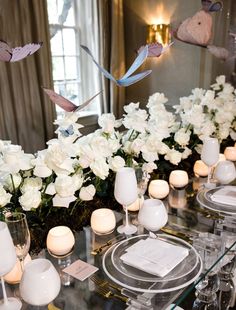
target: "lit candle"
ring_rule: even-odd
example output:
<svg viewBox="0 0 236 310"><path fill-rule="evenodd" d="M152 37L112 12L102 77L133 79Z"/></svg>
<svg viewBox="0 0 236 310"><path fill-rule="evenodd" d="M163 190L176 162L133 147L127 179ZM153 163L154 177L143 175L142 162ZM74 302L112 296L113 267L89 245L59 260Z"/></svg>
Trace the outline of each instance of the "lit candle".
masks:
<svg viewBox="0 0 236 310"><path fill-rule="evenodd" d="M148 189L149 195L151 198L162 199L164 199L169 193L169 185L167 181L163 180L152 180L149 185Z"/></svg>
<svg viewBox="0 0 236 310"><path fill-rule="evenodd" d="M69 227L63 226L56 226L49 231L47 237L47 248L52 255L61 256L70 253L75 243L75 239L73 234Z"/></svg>
<svg viewBox="0 0 236 310"><path fill-rule="evenodd" d="M188 183L188 175L186 171L182 170L174 170L170 173L169 180L170 185L171 185L176 188L181 188L185 187Z"/></svg>
<svg viewBox="0 0 236 310"><path fill-rule="evenodd" d="M7 283L12 284L16 284L20 282L22 275L22 270L21 265L19 259L17 259L17 261L15 265L11 271L7 274L4 277L4 279ZM29 254L28 253L24 260L24 266L29 262L31 261L31 258Z"/></svg>
<svg viewBox="0 0 236 310"><path fill-rule="evenodd" d="M135 202L129 205L128 206L128 210L131 211L138 211L142 205L144 201L143 195L142 197L138 198L137 199Z"/></svg>
<svg viewBox="0 0 236 310"><path fill-rule="evenodd" d="M197 160L194 165L193 169L194 173L197 177L206 177L208 174L208 166L201 160Z"/></svg>
<svg viewBox="0 0 236 310"><path fill-rule="evenodd" d="M111 233L114 229L116 225L116 221L115 216L113 211L107 208L101 208L94 211L93 212L91 216L91 227L95 234L99 235L103 235Z"/></svg>
<svg viewBox="0 0 236 310"><path fill-rule="evenodd" d="M236 161L236 147L226 147L226 148L224 152L225 158L228 160L232 161Z"/></svg>

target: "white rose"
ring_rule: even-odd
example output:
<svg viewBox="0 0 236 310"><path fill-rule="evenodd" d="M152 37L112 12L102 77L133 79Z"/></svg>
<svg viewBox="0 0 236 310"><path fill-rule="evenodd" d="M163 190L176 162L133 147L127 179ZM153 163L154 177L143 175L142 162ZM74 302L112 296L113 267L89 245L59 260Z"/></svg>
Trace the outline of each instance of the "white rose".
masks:
<svg viewBox="0 0 236 310"><path fill-rule="evenodd" d="M0 186L0 207L4 207L6 204L10 203L10 202L12 195L8 193L7 193L3 187L4 186Z"/></svg>
<svg viewBox="0 0 236 310"><path fill-rule="evenodd" d="M176 165L181 161L182 155L182 154L174 149L170 149L168 153L166 154L164 158L165 160L169 160L172 164Z"/></svg>
<svg viewBox="0 0 236 310"><path fill-rule="evenodd" d="M182 154L182 159L185 159L189 157L189 155L193 154L192 153L191 149L190 149L187 147L185 147L184 152Z"/></svg>
<svg viewBox="0 0 236 310"><path fill-rule="evenodd" d="M95 155L96 153L96 157L99 156L105 156L103 157L111 156L111 152L109 147L108 142L106 138L101 136L95 136L91 141L91 147L94 153Z"/></svg>
<svg viewBox="0 0 236 310"><path fill-rule="evenodd" d="M99 117L98 122L99 126L102 127L102 131L106 133L111 133L115 130L113 129L116 128L120 126L121 125L121 121L117 120L116 122L115 117L114 115L110 113L105 113L107 114L103 114Z"/></svg>
<svg viewBox="0 0 236 310"><path fill-rule="evenodd" d="M157 166L154 162L150 162L148 163L144 163L142 167L142 171L149 173L152 173L154 169L155 170L157 167Z"/></svg>
<svg viewBox="0 0 236 310"><path fill-rule="evenodd" d="M76 199L77 198L73 195L74 196L65 197L61 197L61 196L57 194L57 196L56 194L54 198L53 196L53 206L56 207L63 207L68 208L71 202L75 201Z"/></svg>
<svg viewBox="0 0 236 310"><path fill-rule="evenodd" d="M90 167L94 174L100 178L104 180L108 175L109 173L109 166L106 162L104 158L99 158L97 159L91 163Z"/></svg>
<svg viewBox="0 0 236 310"><path fill-rule="evenodd" d="M112 170L116 172L120 169L125 166L125 160L120 156L115 156L114 158L110 158L109 160L109 164L111 169Z"/></svg>
<svg viewBox="0 0 236 310"><path fill-rule="evenodd" d="M50 185L49 183L46 189L45 193L49 195L55 195L56 193L55 184L54 183L50 183Z"/></svg>
<svg viewBox="0 0 236 310"><path fill-rule="evenodd" d="M42 179L38 177L34 177L36 178L27 178L25 179L23 184L21 188L21 192L24 193L29 190L37 190L39 191L42 187Z"/></svg>
<svg viewBox="0 0 236 310"><path fill-rule="evenodd" d="M90 185L86 187L82 187L79 194L79 198L84 201L94 200L93 199L93 198L96 192L96 190L94 186L95 185Z"/></svg>
<svg viewBox="0 0 236 310"><path fill-rule="evenodd" d="M24 152L19 145L8 145L2 150L3 155L2 160L3 158L3 162L0 166L0 171L6 171L13 174L17 173L21 170L28 170L32 168L31 161L34 157L32 154L25 154Z"/></svg>
<svg viewBox="0 0 236 310"><path fill-rule="evenodd" d="M56 178L55 183L55 187L56 191L61 197L65 197L72 196L74 195L75 191L74 181L72 177L65 175L60 175Z"/></svg>
<svg viewBox="0 0 236 310"><path fill-rule="evenodd" d="M35 209L40 205L41 201L41 192L37 190L28 190L28 191L23 194L23 195L19 197L19 201L24 211L29 211L34 208Z"/></svg>
<svg viewBox="0 0 236 310"><path fill-rule="evenodd" d="M142 156L145 161L149 162L153 162L159 158L157 152L152 152L144 151L146 152L142 152Z"/></svg>
<svg viewBox="0 0 236 310"><path fill-rule="evenodd" d="M58 144L52 144L54 145L50 145L45 156L45 162L50 169L54 170L54 171L57 175L62 174L68 175L72 172L74 172L74 170L73 166L74 160L70 158L64 149Z"/></svg>
<svg viewBox="0 0 236 310"><path fill-rule="evenodd" d="M76 174L72 176L72 181L73 179L75 189L76 191L81 188L82 184L83 184L84 178L82 175L83 174L78 173L80 174Z"/></svg>
<svg viewBox="0 0 236 310"><path fill-rule="evenodd" d="M137 156L140 152L142 148L142 147L145 143L146 142L141 139L138 138L136 139L132 142L131 143L131 147L130 145L131 152L137 154Z"/></svg>
<svg viewBox="0 0 236 310"><path fill-rule="evenodd" d="M190 135L191 133L190 131L186 131L186 129L184 128L182 128L176 132L174 136L174 140L180 145L182 146L186 146L188 143L190 139Z"/></svg>
<svg viewBox="0 0 236 310"><path fill-rule="evenodd" d="M12 174L12 178L9 174L4 181L4 187L7 189L11 192L15 189L13 188L17 189L21 183L22 179L20 175L21 174L14 174L13 176ZM13 185L14 182L14 187Z"/></svg>

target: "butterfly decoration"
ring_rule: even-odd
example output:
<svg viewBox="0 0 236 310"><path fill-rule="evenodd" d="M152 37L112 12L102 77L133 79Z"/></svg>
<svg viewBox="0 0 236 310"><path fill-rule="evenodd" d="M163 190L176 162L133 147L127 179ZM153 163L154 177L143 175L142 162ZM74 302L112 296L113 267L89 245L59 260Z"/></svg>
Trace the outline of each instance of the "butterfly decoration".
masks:
<svg viewBox="0 0 236 310"><path fill-rule="evenodd" d="M148 47L148 56L146 57L159 57L164 53L166 52L169 47L174 43L172 42L164 47L163 46L161 43L155 42L157 43L151 43L147 45ZM141 46L138 50L138 54L140 54L143 50L145 47L146 46Z"/></svg>
<svg viewBox="0 0 236 310"><path fill-rule="evenodd" d="M88 105L95 97L99 95L102 91L99 92L89 99L82 104L78 106L76 105L72 102L50 89L43 88L43 89L47 95L48 95L52 102L53 102L67 112L77 112L79 111Z"/></svg>
<svg viewBox="0 0 236 310"><path fill-rule="evenodd" d="M202 47L206 47L209 43L212 38L212 28L213 22L212 17L210 13L212 12L216 12L222 9L222 3L218 2L212 3L212 0L202 0L202 9L192 16L183 21L178 28L174 33L174 36L179 40L190 44L197 45Z"/></svg>
<svg viewBox="0 0 236 310"><path fill-rule="evenodd" d="M10 62L14 62L19 61L36 52L41 47L43 43L30 43L23 46L24 47L19 47L11 48L5 41L1 40L0 41L0 61Z"/></svg>
<svg viewBox="0 0 236 310"><path fill-rule="evenodd" d="M217 12L221 10L223 6L221 2L217 2L213 3L212 2L211 0L202 0L201 3L202 1L202 6L203 10L205 10L207 12Z"/></svg>
<svg viewBox="0 0 236 310"><path fill-rule="evenodd" d="M67 129L61 129L60 127L59 131L64 137L68 137L74 134L74 131L72 123Z"/></svg>
<svg viewBox="0 0 236 310"><path fill-rule="evenodd" d="M148 55L148 46L145 46L145 47L139 54L136 58L133 63L123 77L119 79L117 79L106 70L98 64L91 52L86 46L81 45L81 47L92 59L95 64L104 75L104 76L112 81L117 85L126 87L135 83L139 81L148 75L153 71L151 70L147 70L134 75L132 75L144 62L146 59Z"/></svg>
<svg viewBox="0 0 236 310"><path fill-rule="evenodd" d="M212 33L213 21L212 17L210 13L213 12L217 12L221 10L223 6L221 2L214 2L214 3L210 0L202 0L202 9L193 16L188 18L182 22L178 28L174 33L175 38L185 43L191 44L205 48L213 55L221 60L225 60L229 59L229 52L226 48L220 47L210 44L210 42L212 39Z"/></svg>

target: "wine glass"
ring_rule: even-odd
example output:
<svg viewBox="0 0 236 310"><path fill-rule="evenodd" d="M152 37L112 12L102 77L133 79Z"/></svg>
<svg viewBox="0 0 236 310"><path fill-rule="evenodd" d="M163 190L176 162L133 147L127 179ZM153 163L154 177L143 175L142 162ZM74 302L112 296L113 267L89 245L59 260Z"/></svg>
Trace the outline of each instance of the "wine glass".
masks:
<svg viewBox="0 0 236 310"><path fill-rule="evenodd" d="M137 227L136 226L129 223L128 212L128 205L132 204L138 198L138 194L137 181L134 169L129 167L122 167L116 174L114 192L115 199L121 204L122 204L125 211L125 216L126 220L124 225L119 226L117 230L120 233L124 233L128 235L135 233L137 231Z"/></svg>
<svg viewBox="0 0 236 310"><path fill-rule="evenodd" d="M44 306L50 303L56 298L59 293L61 286L61 281L58 273L55 268L49 260L42 258L38 258L28 263L25 268L20 285L20 292L22 297L25 302L34 306Z"/></svg>
<svg viewBox="0 0 236 310"><path fill-rule="evenodd" d="M21 309L22 304L18 299L13 297L7 298L4 281L3 276L12 270L12 269L15 265L16 261L16 253L14 245L6 223L2 222L0 222L0 254L1 252L0 259L0 272L3 295L4 298L2 302L0 300L0 310L16 310Z"/></svg>
<svg viewBox="0 0 236 310"><path fill-rule="evenodd" d="M208 167L208 174L207 183L209 186L210 182L211 172L213 166L218 162L219 158L219 144L217 139L215 138L207 137L209 138L204 139L203 144L201 155L201 159Z"/></svg>
<svg viewBox="0 0 236 310"><path fill-rule="evenodd" d="M24 267L24 259L26 256L29 250L30 246L30 235L26 218L26 215L23 213L11 213L7 215L6 214L5 220L8 226L11 235L13 240L13 244L14 244L16 250L16 254L20 262L21 268L23 273Z"/></svg>

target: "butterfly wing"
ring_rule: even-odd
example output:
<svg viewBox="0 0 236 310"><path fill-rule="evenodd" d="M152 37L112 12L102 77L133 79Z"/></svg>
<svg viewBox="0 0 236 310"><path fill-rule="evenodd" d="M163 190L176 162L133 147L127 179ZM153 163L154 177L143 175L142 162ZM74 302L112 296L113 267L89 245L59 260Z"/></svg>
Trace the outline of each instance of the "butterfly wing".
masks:
<svg viewBox="0 0 236 310"><path fill-rule="evenodd" d="M106 77L111 80L117 84L117 81L108 71L101 67L95 59L91 52L86 46L82 45L80 45L83 50L90 56L95 64L98 68L105 76Z"/></svg>
<svg viewBox="0 0 236 310"><path fill-rule="evenodd" d="M124 76L119 80L117 80L117 81L120 86L120 81L124 81L127 78L141 66L146 59L148 55L148 45L145 46L145 47L136 58L133 63L128 70Z"/></svg>
<svg viewBox="0 0 236 310"><path fill-rule="evenodd" d="M48 95L51 100L52 101L64 110L68 112L72 112L76 110L78 107L73 103L62 96L58 94L52 90L44 88L43 89L47 95Z"/></svg>
<svg viewBox="0 0 236 310"><path fill-rule="evenodd" d="M22 47L17 47L12 49L12 56L10 60L10 62L15 62L21 60L30 55L31 55L37 51L42 45L42 43L36 43L38 44L30 43Z"/></svg>
<svg viewBox="0 0 236 310"><path fill-rule="evenodd" d="M217 12L221 10L223 6L224 5L220 2L216 2L211 5L210 6L208 10L210 11L208 12Z"/></svg>
<svg viewBox="0 0 236 310"><path fill-rule="evenodd" d="M60 128L59 130L61 134L65 137L69 137L69 136L74 134L74 131L72 123L67 129L62 129Z"/></svg>
<svg viewBox="0 0 236 310"><path fill-rule="evenodd" d="M125 87L133 84L137 82L142 79L148 75L153 71L151 70L147 70L142 72L127 78L119 80L118 85L121 86L125 86Z"/></svg>
<svg viewBox="0 0 236 310"><path fill-rule="evenodd" d="M86 101L82 104L78 106L75 110L75 112L76 112L84 108L97 96L101 93L103 92L101 91L99 92L92 97L88 100Z"/></svg>
<svg viewBox="0 0 236 310"><path fill-rule="evenodd" d="M12 57L12 50L9 46L5 41L0 40L0 61L2 61L9 62Z"/></svg>
<svg viewBox="0 0 236 310"><path fill-rule="evenodd" d="M226 60L229 58L229 51L226 49L222 47L218 47L213 45L208 45L207 48L211 54L220 59L225 61Z"/></svg>

